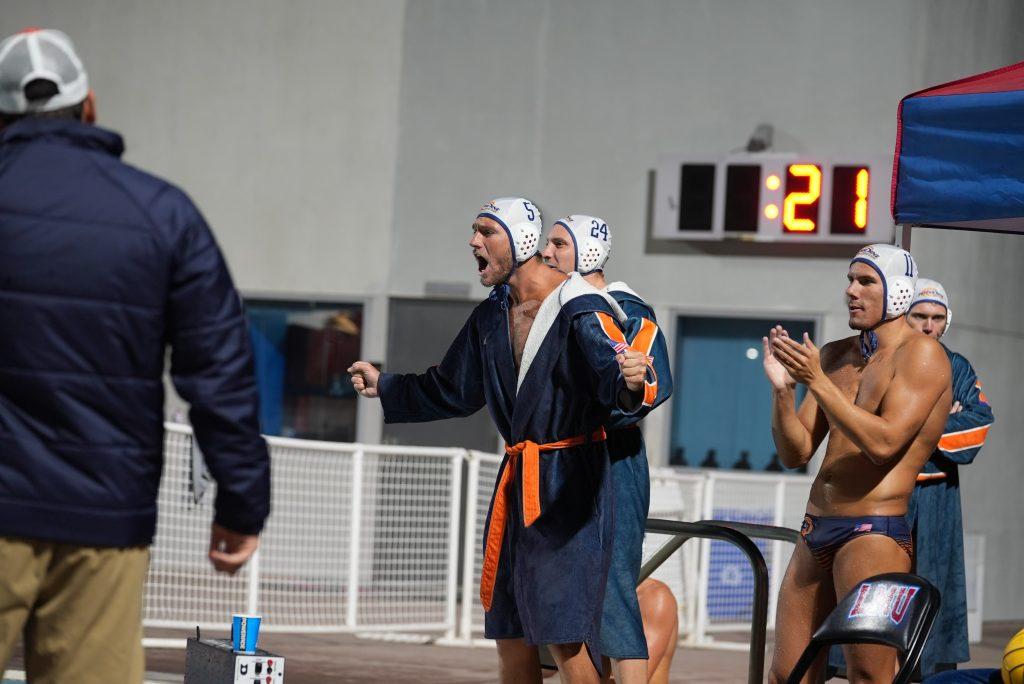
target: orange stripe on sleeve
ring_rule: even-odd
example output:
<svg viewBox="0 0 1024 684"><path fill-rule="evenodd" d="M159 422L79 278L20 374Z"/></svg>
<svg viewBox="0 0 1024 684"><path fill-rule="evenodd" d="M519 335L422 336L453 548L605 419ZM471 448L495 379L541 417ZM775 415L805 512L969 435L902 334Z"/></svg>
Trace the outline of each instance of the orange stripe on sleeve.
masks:
<svg viewBox="0 0 1024 684"><path fill-rule="evenodd" d="M615 323L611 316L602 312L595 312L596 315L604 332L608 338L615 342L628 344L623 333Z"/></svg>
<svg viewBox="0 0 1024 684"><path fill-rule="evenodd" d="M645 382L644 390L643 405L648 406L653 406L657 396L658 390L658 386L657 382Z"/></svg>
<svg viewBox="0 0 1024 684"><path fill-rule="evenodd" d="M658 331L657 325L650 319L642 318L640 329L629 344L630 349L644 354L647 358L647 365L652 381L645 381L642 404L646 406L653 406L657 396L658 386L657 377L650 354L656 339ZM607 314L597 312L606 335L617 342L626 342L625 337Z"/></svg>
<svg viewBox="0 0 1024 684"><path fill-rule="evenodd" d="M649 356L655 342L658 331L657 325L647 318L642 319L641 328L634 337L631 343L631 347Z"/></svg>
<svg viewBox="0 0 1024 684"><path fill-rule="evenodd" d="M644 354L647 358L648 372L654 381L645 381L642 404L648 406L653 406L657 396L658 388L657 377L650 352L656 339L658 331L656 324L646 318L642 319L641 328L634 337L632 343L627 342L626 338L610 316L602 312L595 312L607 337L617 343L627 344L630 350L637 351Z"/></svg>
<svg viewBox="0 0 1024 684"><path fill-rule="evenodd" d="M980 447L984 444L990 426L986 425L980 427L962 431L944 434L939 441L938 448L943 451L952 452Z"/></svg>
<svg viewBox="0 0 1024 684"><path fill-rule="evenodd" d="M979 392L979 400L986 404L990 404L983 390L983 386L980 380L976 380L975 387Z"/></svg>

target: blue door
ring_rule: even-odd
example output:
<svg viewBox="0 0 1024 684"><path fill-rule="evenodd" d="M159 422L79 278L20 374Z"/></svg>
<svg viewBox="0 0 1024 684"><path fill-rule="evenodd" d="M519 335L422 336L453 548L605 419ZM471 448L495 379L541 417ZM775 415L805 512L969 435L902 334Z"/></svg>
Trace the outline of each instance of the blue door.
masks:
<svg viewBox="0 0 1024 684"><path fill-rule="evenodd" d="M762 338L775 323L783 325L793 338L800 339L805 331L814 337L815 327L812 320L780 320L682 316L678 318L674 374L676 385L673 395L672 463L699 467L737 468L764 471L773 460L774 448L771 432L771 401L769 385L762 369ZM802 398L805 389L800 385L797 398Z"/></svg>

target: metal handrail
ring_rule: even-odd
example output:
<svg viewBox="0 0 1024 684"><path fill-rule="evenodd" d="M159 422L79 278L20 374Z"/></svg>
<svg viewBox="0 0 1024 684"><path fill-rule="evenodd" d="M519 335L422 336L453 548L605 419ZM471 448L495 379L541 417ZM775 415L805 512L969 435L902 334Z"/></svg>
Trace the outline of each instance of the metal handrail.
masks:
<svg viewBox="0 0 1024 684"><path fill-rule="evenodd" d="M683 522L651 518L647 520L646 531L673 535L672 539L658 550L641 569L640 582L645 579L686 541L692 538L707 538L729 542L745 553L749 560L754 574L754 597L748 673L748 683L761 684L763 678L768 608L768 575L766 563L759 549L747 534L722 521ZM769 529L759 531L764 533L782 534ZM786 528L774 528L781 531ZM767 528L772 526L757 526Z"/></svg>
<svg viewBox="0 0 1024 684"><path fill-rule="evenodd" d="M800 534L797 530L789 528L770 525L718 520L703 520L699 523L712 524L736 530L752 538L756 538L789 542L794 544L799 540Z"/></svg>

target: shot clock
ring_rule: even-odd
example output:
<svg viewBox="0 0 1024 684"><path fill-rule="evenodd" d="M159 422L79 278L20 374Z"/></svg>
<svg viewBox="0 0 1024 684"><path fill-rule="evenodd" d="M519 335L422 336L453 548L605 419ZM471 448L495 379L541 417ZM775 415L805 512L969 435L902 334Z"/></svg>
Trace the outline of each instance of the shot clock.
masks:
<svg viewBox="0 0 1024 684"><path fill-rule="evenodd" d="M693 160L678 156L664 157L658 167L654 219L654 237L687 240L742 239L760 241L863 243L891 241L894 227L888 211L888 176L892 165L879 158L873 162L828 160L788 153L748 153L711 161Z"/></svg>

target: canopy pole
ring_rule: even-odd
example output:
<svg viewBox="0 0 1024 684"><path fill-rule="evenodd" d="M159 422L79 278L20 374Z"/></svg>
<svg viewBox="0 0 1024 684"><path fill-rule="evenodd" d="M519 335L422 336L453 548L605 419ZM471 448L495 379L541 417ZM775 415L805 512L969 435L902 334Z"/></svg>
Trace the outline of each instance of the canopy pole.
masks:
<svg viewBox="0 0 1024 684"><path fill-rule="evenodd" d="M896 230L894 236L894 245L905 250L910 251L911 249L911 240L912 224L904 224L896 226Z"/></svg>

